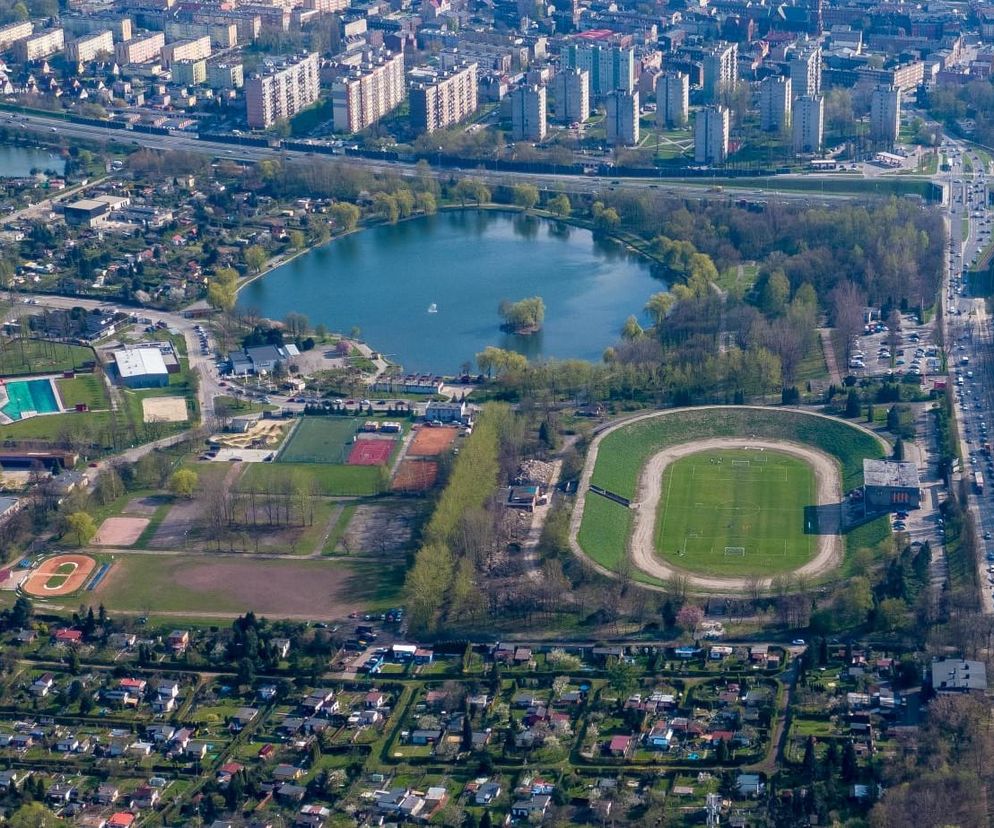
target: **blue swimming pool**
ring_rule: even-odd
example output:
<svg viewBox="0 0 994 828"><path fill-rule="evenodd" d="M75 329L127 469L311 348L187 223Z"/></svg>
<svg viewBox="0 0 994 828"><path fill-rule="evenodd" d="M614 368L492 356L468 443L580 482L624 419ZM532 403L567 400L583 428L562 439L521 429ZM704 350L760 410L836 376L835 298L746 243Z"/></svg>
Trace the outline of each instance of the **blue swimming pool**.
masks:
<svg viewBox="0 0 994 828"><path fill-rule="evenodd" d="M26 412L42 414L52 413L61 411L50 379L45 379L7 381L4 386L8 397L7 403L0 407L0 411L12 420L21 420Z"/></svg>

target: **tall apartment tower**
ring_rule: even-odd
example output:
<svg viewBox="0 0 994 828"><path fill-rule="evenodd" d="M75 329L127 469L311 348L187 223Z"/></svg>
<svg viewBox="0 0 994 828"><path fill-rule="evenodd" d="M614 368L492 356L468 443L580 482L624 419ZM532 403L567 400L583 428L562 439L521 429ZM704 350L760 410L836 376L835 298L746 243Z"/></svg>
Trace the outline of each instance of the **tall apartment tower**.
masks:
<svg viewBox="0 0 994 828"><path fill-rule="evenodd" d="M614 45L608 41L585 40L580 42L574 40L568 44L564 54L564 63L567 68L575 68L587 71L589 95L593 98L602 97L618 89L632 93L636 84L636 61L633 46Z"/></svg>
<svg viewBox="0 0 994 828"><path fill-rule="evenodd" d="M319 57L317 53L312 53L292 59L262 75L256 74L245 81L246 112L248 125L253 128L267 128L280 120L289 119L318 100L319 92Z"/></svg>
<svg viewBox="0 0 994 828"><path fill-rule="evenodd" d="M667 72L660 75L656 81L655 91L657 104L656 117L657 125L661 128L672 128L685 126L688 120L689 108L689 75L681 72Z"/></svg>
<svg viewBox="0 0 994 828"><path fill-rule="evenodd" d="M795 96L808 95L817 95L821 93L822 56L821 46L811 46L803 49L790 60L789 65L792 91Z"/></svg>
<svg viewBox="0 0 994 828"><path fill-rule="evenodd" d="M545 85L538 85L526 84L515 89L510 95L512 112L512 140L521 141L541 141L545 139L547 132L546 111L547 93Z"/></svg>
<svg viewBox="0 0 994 828"><path fill-rule="evenodd" d="M553 87L555 99L555 116L557 121L564 124L582 123L588 119L590 115L589 74L586 70L574 68L565 68L556 74L553 80Z"/></svg>
<svg viewBox="0 0 994 828"><path fill-rule="evenodd" d="M790 128L792 112L792 80L788 77L780 76L766 78L762 81L760 91L760 116L761 128L768 132L784 132Z"/></svg>
<svg viewBox="0 0 994 828"><path fill-rule="evenodd" d="M702 78L704 98L707 103L719 103L723 93L730 91L734 88L738 80L737 49L737 44L721 42L704 53Z"/></svg>
<svg viewBox="0 0 994 828"><path fill-rule="evenodd" d="M811 154L818 153L822 150L824 115L824 98L820 95L803 95L795 98L793 106L793 149L796 154Z"/></svg>
<svg viewBox="0 0 994 828"><path fill-rule="evenodd" d="M417 131L429 133L452 126L475 112L478 104L477 76L478 64L468 63L441 74L416 72L411 73L412 85L409 93L411 123Z"/></svg>
<svg viewBox="0 0 994 828"><path fill-rule="evenodd" d="M897 141L900 129L901 102L899 89L893 86L885 85L879 85L874 89L871 99L870 124L870 134L871 140L889 145L893 145Z"/></svg>
<svg viewBox="0 0 994 828"><path fill-rule="evenodd" d="M639 91L626 92L622 90L616 90L607 96L606 130L608 143L614 145L624 145L629 146L636 145L640 138L639 107Z"/></svg>
<svg viewBox="0 0 994 828"><path fill-rule="evenodd" d="M702 108L695 116L694 127L695 162L703 164L719 164L724 163L728 155L729 134L730 128L730 116L729 109L721 104Z"/></svg>
<svg viewBox="0 0 994 828"><path fill-rule="evenodd" d="M333 127L336 132L354 133L369 127L403 102L406 93L403 52L394 54L384 50L378 54L370 54L362 64L332 83L331 94Z"/></svg>

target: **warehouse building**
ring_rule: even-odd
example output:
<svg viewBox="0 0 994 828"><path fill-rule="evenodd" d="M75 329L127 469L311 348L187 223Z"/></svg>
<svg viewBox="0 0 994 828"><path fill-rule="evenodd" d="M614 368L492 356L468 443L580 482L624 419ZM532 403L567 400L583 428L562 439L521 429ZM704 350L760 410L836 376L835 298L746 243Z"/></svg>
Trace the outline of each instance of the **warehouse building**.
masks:
<svg viewBox="0 0 994 828"><path fill-rule="evenodd" d="M116 350L113 354L118 373L122 384L130 388L150 388L167 386L169 382L168 371L161 349L156 347L139 347Z"/></svg>

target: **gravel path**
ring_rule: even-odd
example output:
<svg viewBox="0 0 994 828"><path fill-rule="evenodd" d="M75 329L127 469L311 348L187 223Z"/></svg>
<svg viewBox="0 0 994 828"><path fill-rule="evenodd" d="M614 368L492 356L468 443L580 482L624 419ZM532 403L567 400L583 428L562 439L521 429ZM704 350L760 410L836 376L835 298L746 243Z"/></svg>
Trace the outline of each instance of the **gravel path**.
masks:
<svg viewBox="0 0 994 828"><path fill-rule="evenodd" d="M664 473L667 466L682 457L699 452L738 449L762 449L782 452L806 461L814 470L816 485L816 500L818 504L841 504L842 493L840 476L836 461L823 452L792 442L742 438L713 438L669 447L652 456L646 464L641 475L635 501L632 506L634 513L633 530L630 542L630 550L635 567L650 575L663 580L679 575L685 577L689 588L716 592L739 593L752 590L757 581L746 577L726 578L694 574L671 565L658 556L655 546L655 529ZM794 574L816 577L838 565L842 559L842 538L836 534L819 534L816 557L797 569ZM770 588L772 578L759 579L759 586L764 589Z"/></svg>

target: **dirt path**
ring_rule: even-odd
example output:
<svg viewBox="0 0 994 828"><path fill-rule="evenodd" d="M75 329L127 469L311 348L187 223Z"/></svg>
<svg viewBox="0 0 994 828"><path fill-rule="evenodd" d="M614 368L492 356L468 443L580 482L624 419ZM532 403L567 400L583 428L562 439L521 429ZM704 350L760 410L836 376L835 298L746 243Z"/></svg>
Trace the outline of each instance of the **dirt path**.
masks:
<svg viewBox="0 0 994 828"><path fill-rule="evenodd" d="M837 386L841 386L842 382L842 376L838 366L832 338L832 329L826 328L819 328L818 332L821 340L821 344L826 364L830 377L831 382Z"/></svg>
<svg viewBox="0 0 994 828"><path fill-rule="evenodd" d="M629 546L635 567L652 576L664 580L677 575L685 577L690 588L721 592L739 593L751 590L755 581L749 578L726 578L693 574L673 566L658 556L655 547L655 529L664 473L667 466L679 458L699 452L735 449L749 449L778 451L802 459L811 465L815 474L817 504L841 504L842 490L837 463L825 453L791 442L741 438L715 438L682 444L665 449L650 458L643 469L633 505L634 524ZM842 561L842 540L839 535L819 534L817 555L794 573L816 578ZM770 587L773 578L764 578L759 583L764 590Z"/></svg>

